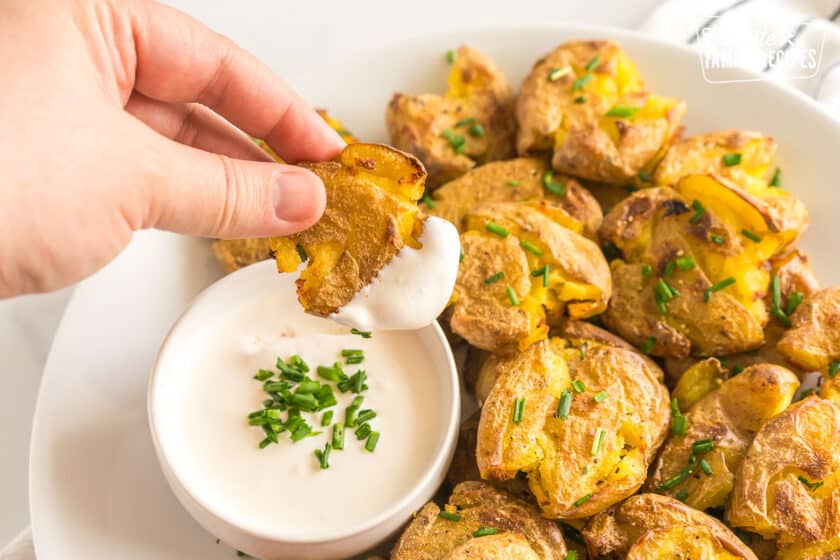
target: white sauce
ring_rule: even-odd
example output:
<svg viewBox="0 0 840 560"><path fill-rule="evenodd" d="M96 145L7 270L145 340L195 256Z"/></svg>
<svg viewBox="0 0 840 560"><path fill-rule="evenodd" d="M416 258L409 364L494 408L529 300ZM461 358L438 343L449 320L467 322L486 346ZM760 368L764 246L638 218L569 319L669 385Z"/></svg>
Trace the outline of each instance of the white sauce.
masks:
<svg viewBox="0 0 840 560"><path fill-rule="evenodd" d="M435 217L428 217L424 223L424 229L419 239L422 244L421 250L405 247L383 268L372 282L357 293L353 299L329 318L335 321L365 331L398 330L417 329L430 324L445 308L453 290L459 265L460 245L458 231L449 221Z"/></svg>
<svg viewBox="0 0 840 560"><path fill-rule="evenodd" d="M210 509L251 530L301 540L321 540L354 533L399 501L429 470L444 437L447 414L441 409L442 376L437 374L423 341L417 332L376 332L370 340L348 334L346 328L302 313L291 286L286 290L274 290L269 294L245 294L239 303L202 323L178 350L175 375L167 375L155 405L162 426L161 443L188 490ZM265 396L260 382L251 378L259 368L272 368L277 356L301 355L311 368L310 377L319 380L314 367L341 360L340 350L350 348L364 349L364 364L344 367L348 375L363 367L368 375L363 408L372 408L379 414L370 423L382 435L374 452L367 452L349 428L346 432L344 450L331 452L328 470L321 470L313 453L331 439L332 427L320 428L321 413L303 414L315 430L323 430L323 434L292 443L287 434L280 434L280 443L261 450L256 446L265 436L260 428L247 425L247 413L261 408ZM334 421L344 422L345 409L355 395L335 390L339 403L334 409ZM440 247L430 249L441 259Z"/></svg>

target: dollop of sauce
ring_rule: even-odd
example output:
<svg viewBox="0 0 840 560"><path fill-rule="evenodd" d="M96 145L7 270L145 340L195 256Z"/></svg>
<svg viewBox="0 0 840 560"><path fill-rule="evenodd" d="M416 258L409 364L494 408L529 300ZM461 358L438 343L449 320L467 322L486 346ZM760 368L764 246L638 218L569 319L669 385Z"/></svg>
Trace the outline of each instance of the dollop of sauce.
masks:
<svg viewBox="0 0 840 560"><path fill-rule="evenodd" d="M253 531L298 540L323 540L355 533L403 498L431 467L444 435L446 414L441 409L441 381L424 340L417 331L375 332L369 339L353 335L335 323L305 314L296 302L293 287L278 291L271 276L265 292L243 294L236 304L217 311L212 320L203 322L179 349L176 375L167 375L155 405L165 429L160 440L184 484L212 510ZM257 449L264 434L247 423L248 412L260 409L266 396L261 383L252 377L262 368L271 368L278 357L301 356L311 369L310 376L317 380L316 366L343 362L341 349L363 349L364 363L343 366L348 375L362 368L368 373L363 407L375 410L378 416L370 423L382 434L374 451L367 451L351 429L346 429L344 449L331 451L328 469L321 469L313 452L330 440L332 424L344 421L346 409L356 394L338 392L331 425L321 426L322 411L306 415L314 430L322 433L294 442L284 433L277 444Z"/></svg>
<svg viewBox="0 0 840 560"><path fill-rule="evenodd" d="M405 247L381 270L373 281L358 292L352 300L329 317L336 322L365 331L402 330L417 329L428 325L437 318L447 305L455 284L459 264L460 242L456 228L448 221L431 215L425 220L423 231L419 239L422 245L421 249Z"/></svg>

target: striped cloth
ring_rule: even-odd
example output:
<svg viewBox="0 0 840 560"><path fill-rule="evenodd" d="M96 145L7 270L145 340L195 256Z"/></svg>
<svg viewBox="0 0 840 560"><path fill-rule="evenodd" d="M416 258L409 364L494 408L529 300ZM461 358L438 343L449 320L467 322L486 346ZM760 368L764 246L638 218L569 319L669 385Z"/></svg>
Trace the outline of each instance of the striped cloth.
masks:
<svg viewBox="0 0 840 560"><path fill-rule="evenodd" d="M735 47L742 56L738 61L747 61L740 65L773 79L785 82L821 102L828 112L840 120L840 9L840 0L671 0L658 7L643 23L639 29L669 41L713 51L721 47L719 38L704 39L704 32L714 32L724 29L721 33L729 48ZM799 57L810 49L816 61L816 69L804 69Z"/></svg>

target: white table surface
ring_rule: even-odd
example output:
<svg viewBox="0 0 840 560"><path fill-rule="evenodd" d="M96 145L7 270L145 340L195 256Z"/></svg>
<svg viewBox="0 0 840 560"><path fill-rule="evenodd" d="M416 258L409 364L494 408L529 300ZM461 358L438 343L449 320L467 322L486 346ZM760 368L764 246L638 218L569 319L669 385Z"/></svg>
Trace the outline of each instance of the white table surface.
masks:
<svg viewBox="0 0 840 560"><path fill-rule="evenodd" d="M251 46L251 38L263 34L276 34L289 53L275 69L293 83L295 76L307 71L312 62L325 57L346 56L354 51L401 38L437 31L533 23L566 22L634 27L658 4L659 0L610 1L594 0L575 2L568 0L521 0L514 2L498 0L432 0L404 5L395 1L356 0L349 2L319 2L311 0L294 3L286 0L251 0L247 2L212 0L168 0L171 4L188 12L215 29L229 36L246 48ZM72 293L72 288L53 293L0 300L0 438L0 548L28 523L27 474L31 425L39 381L57 325ZM261 7L288 4L283 19L266 18ZM411 6L424 8L421 13L412 13Z"/></svg>

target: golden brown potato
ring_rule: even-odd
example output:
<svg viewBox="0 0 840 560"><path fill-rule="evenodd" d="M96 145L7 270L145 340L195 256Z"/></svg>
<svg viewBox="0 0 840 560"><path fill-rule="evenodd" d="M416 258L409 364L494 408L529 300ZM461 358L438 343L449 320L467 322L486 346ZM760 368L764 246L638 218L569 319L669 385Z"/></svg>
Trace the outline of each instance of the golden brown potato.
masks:
<svg viewBox="0 0 840 560"><path fill-rule="evenodd" d="M513 113L514 94L503 74L489 58L468 46L461 46L457 51L449 77L448 90L444 96L429 93L416 95L394 93L386 112L386 122L392 144L396 147L414 154L422 160L429 174L428 187L434 188L463 174L479 164L509 158L514 155L515 121Z"/></svg>
<svg viewBox="0 0 840 560"><path fill-rule="evenodd" d="M583 531L590 556L594 558L629 559L686 559L723 560L744 559L755 560L755 555L745 544L724 525L716 519L669 497L648 493L634 496L591 519Z"/></svg>
<svg viewBox="0 0 840 560"><path fill-rule="evenodd" d="M840 420L840 407L827 400L811 396L796 403L764 424L755 437L736 475L735 485L725 514L731 526L745 529L776 540L781 548L780 558L829 558L828 553L840 551Z"/></svg>
<svg viewBox="0 0 840 560"><path fill-rule="evenodd" d="M553 338L535 344L523 352L508 358L490 357L484 367L496 368L496 379L482 409L478 430L477 459L482 478L493 480L511 480L521 471L527 474L529 485L545 516L551 518L578 519L590 516L631 495L644 481L649 463L665 436L671 418L667 391L660 381L662 374L652 362L635 351L602 343L592 339L567 339Z"/></svg>
<svg viewBox="0 0 840 560"><path fill-rule="evenodd" d="M316 225L302 232L281 238L272 238L271 245L280 272L294 272L305 259L308 263L296 282L299 301L307 312L321 316L328 316L350 301L358 291L372 281L382 267L405 246L416 248L420 246L417 238L422 231L423 217L416 204L423 191L425 172L422 165L415 157L384 145L355 143L348 145L334 161L300 164L316 173L325 183L327 200L324 215Z"/></svg>
<svg viewBox="0 0 840 560"><path fill-rule="evenodd" d="M840 297L840 286L820 290L806 297L790 317L792 328L783 335L777 346L778 350L792 362L809 371L819 371L834 378L840 368Z"/></svg>
<svg viewBox="0 0 840 560"><path fill-rule="evenodd" d="M211 247L213 254L225 273L229 273L254 263L271 258L270 238L252 238L250 239L216 240Z"/></svg>
<svg viewBox="0 0 840 560"><path fill-rule="evenodd" d="M675 188L657 187L636 192L612 209L605 218L600 233L603 242L615 247L624 259L612 262L614 290L604 322L633 344L652 346L650 350L654 355L683 358L691 354L700 356L725 355L755 350L764 342L763 326L768 322L768 307L764 298L770 287L769 260L784 251L797 232L779 231L771 218L762 211L760 202L745 196L734 185L707 175L689 175L682 178Z"/></svg>
<svg viewBox="0 0 840 560"><path fill-rule="evenodd" d="M790 403L799 385L795 374L779 366L764 364L747 367L742 373L727 380L691 406L682 408L687 425L683 433L671 433L661 449L645 487L648 492L665 492L672 496L679 496L684 503L699 510L723 507L734 485L734 475L753 438L763 423L786 408ZM703 449L702 444L708 444L709 450Z"/></svg>
<svg viewBox="0 0 840 560"><path fill-rule="evenodd" d="M653 178L656 185L665 186L675 186L684 176L692 174L712 174L726 179L737 186L743 194L761 202L762 209L779 230L795 232L796 238L803 232L807 224L807 212L803 203L780 188L771 184L776 173L774 163L776 144L773 139L752 131L726 130L687 138L672 145L657 168Z"/></svg>
<svg viewBox="0 0 840 560"><path fill-rule="evenodd" d="M611 281L607 264L599 248L595 243L556 223L552 209L538 203L492 203L475 208L464 216L461 242L464 256L450 303L454 306L450 321L451 329L474 346L498 354L511 354L547 336L549 325L556 324L566 315L573 318L590 317L604 310L611 291ZM548 277L538 274L548 270Z"/></svg>
<svg viewBox="0 0 840 560"><path fill-rule="evenodd" d="M517 149L519 154L552 153L552 165L557 171L590 180L621 185L638 182L639 173L647 177L677 133L686 105L680 100L657 96L646 91L638 71L619 45L611 41L573 41L563 44L537 62L522 84L516 108L518 126Z"/></svg>
<svg viewBox="0 0 840 560"><path fill-rule="evenodd" d="M672 392L672 399L677 399L678 406L681 411L686 411L705 396L719 388L729 376L729 372L717 358L709 358L697 361L683 371L677 381Z"/></svg>
<svg viewBox="0 0 840 560"><path fill-rule="evenodd" d="M543 160L535 158L518 158L512 160L490 163L477 167L458 178L445 184L433 193L433 201L426 206L427 213L448 219L461 231L463 217L477 205L495 202L535 202L544 200L550 206L564 211L568 216L562 216L562 223L566 228L594 239L603 217L600 207L592 196L576 179L551 173Z"/></svg>
<svg viewBox="0 0 840 560"><path fill-rule="evenodd" d="M391 554L391 560L427 560L463 558L497 558L501 559L536 558L544 560L563 560L567 552L560 528L553 522L542 518L533 506L485 483L474 481L461 483L455 488L444 509L447 514L458 516L457 520L441 518L441 509L435 504L430 502L421 509L400 537ZM509 535L510 539L489 539L489 535L476 537L475 532L482 528L495 530L498 536Z"/></svg>

